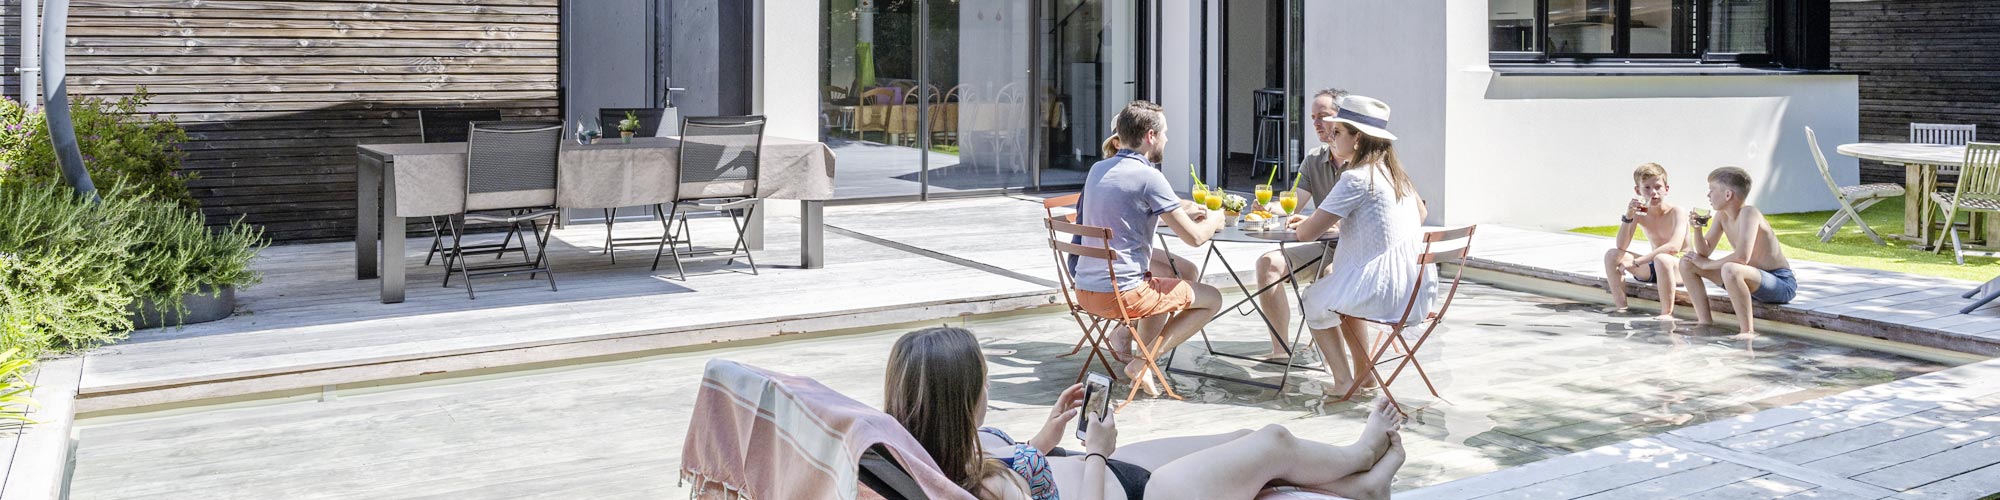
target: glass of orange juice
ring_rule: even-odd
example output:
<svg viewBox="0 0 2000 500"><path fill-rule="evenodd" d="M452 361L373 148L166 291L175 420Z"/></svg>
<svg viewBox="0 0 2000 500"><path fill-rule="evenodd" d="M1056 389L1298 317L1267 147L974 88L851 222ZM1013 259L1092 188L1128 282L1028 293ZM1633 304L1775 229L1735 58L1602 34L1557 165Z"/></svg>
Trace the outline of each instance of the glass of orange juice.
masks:
<svg viewBox="0 0 2000 500"><path fill-rule="evenodd" d="M1259 207L1266 205L1271 200L1273 193L1272 186L1267 184L1259 184L1255 186L1255 198Z"/></svg>
<svg viewBox="0 0 2000 500"><path fill-rule="evenodd" d="M1297 207L1297 201L1296 192L1292 190L1288 190L1280 193L1279 197L1280 205L1286 214L1294 214Z"/></svg>
<svg viewBox="0 0 2000 500"><path fill-rule="evenodd" d="M1192 188L1191 195L1193 202L1198 205L1206 205L1206 199L1209 198L1209 193L1205 186L1196 186Z"/></svg>
<svg viewBox="0 0 2000 500"><path fill-rule="evenodd" d="M1217 211L1221 209L1223 204L1223 197L1219 194L1211 194L1206 197L1204 205L1209 211Z"/></svg>

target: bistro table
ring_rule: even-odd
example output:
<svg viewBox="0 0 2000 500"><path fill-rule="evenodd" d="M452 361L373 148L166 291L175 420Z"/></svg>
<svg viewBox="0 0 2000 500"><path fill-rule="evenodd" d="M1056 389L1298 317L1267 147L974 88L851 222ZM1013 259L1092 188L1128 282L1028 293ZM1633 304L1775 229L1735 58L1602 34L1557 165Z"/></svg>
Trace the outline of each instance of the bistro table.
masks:
<svg viewBox="0 0 2000 500"><path fill-rule="evenodd" d="M1837 152L1841 155L1905 166L1904 233L1901 238L1929 248L1930 222L1936 210L1929 195L1936 185L1938 167L1962 167L1966 147L1958 145L1946 145L1903 143L1856 143L1837 146ZM1984 243L1991 246L2000 240L2000 221L1988 220L1985 228L1976 231L1984 235Z"/></svg>
<svg viewBox="0 0 2000 500"><path fill-rule="evenodd" d="M1201 331L1204 348L1213 355L1282 366L1286 367L1279 383L1275 384L1174 368L1170 357L1166 368L1168 372L1229 381L1281 391L1288 380L1298 354L1292 347L1305 327L1302 318L1294 335L1294 342L1286 342L1281 329L1291 325L1274 325L1263 312L1256 297L1272 288L1288 284L1301 317L1304 311L1302 291L1295 278L1299 272L1319 269L1322 262L1329 258L1338 241L1338 233L1329 233L1311 244L1322 246L1321 255L1302 263L1294 263L1282 251L1289 245L1307 243L1297 240L1297 233L1289 229L1262 230L1242 224L1226 226L1209 239L1208 250L1203 260L1200 275L1206 275L1206 268L1211 261L1220 262L1240 291L1245 294L1244 298L1217 311L1216 318L1239 310L1247 303L1260 320L1264 322L1270 335L1287 353L1286 360L1281 362L1263 358L1216 351L1208 339L1205 326ZM1252 290L1240 277L1218 246L1217 242L1275 245L1291 271L1282 281ZM1164 248L1167 236L1178 236L1171 227L1161 225L1158 231Z"/></svg>
<svg viewBox="0 0 2000 500"><path fill-rule="evenodd" d="M357 149L357 228L355 250L357 279L381 278L380 293L382 303L401 303L405 295L405 218L453 215L462 211L465 188L465 142L361 145ZM573 209L598 209L672 202L678 193L678 137L635 138L631 143L577 144L566 140L559 149L557 207ZM801 205L801 267L815 269L823 267L823 204L833 194L834 154L820 142L766 136L760 151L757 194L761 198L799 200ZM761 242L761 234L747 237Z"/></svg>

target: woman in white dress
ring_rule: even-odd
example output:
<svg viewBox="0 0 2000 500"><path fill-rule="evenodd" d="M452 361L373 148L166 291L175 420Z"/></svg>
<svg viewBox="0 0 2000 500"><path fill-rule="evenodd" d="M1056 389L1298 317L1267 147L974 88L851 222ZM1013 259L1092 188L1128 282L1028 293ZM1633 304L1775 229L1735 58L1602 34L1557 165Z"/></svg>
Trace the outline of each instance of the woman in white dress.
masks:
<svg viewBox="0 0 2000 500"><path fill-rule="evenodd" d="M1428 281L1418 269L1425 206L1393 152L1394 135L1386 130L1390 111L1386 103L1364 96L1345 96L1338 101L1336 115L1324 118L1334 124L1331 154L1346 166L1330 195L1318 205L1315 214L1292 225L1302 241L1313 241L1329 231L1340 234L1339 251L1334 253L1330 273L1305 290L1303 301L1304 316L1336 382L1331 394L1344 394L1356 384L1371 388L1376 382L1370 377L1366 320L1393 322L1401 319L1415 289L1426 288L1412 317L1422 318L1429 304ZM1342 357L1351 357L1351 363L1343 363Z"/></svg>

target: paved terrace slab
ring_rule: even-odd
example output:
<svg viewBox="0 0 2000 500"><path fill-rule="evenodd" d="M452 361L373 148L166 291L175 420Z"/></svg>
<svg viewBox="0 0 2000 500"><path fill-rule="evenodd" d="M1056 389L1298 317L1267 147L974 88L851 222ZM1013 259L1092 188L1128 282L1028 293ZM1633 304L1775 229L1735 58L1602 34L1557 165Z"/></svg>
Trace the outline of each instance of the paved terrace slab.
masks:
<svg viewBox="0 0 2000 500"><path fill-rule="evenodd" d="M1973 301L1959 296L1980 285L1974 282L1796 260L1792 261L1798 280L1797 298L1790 303L1781 305L1758 304L1755 309L1756 319L1811 327L1985 356L2000 356L2000 302L1963 315L1958 312ZM1612 239L1601 236L1551 232L1488 225L1479 227L1470 263L1471 267L1603 289L1603 256ZM1629 291L1642 299L1659 300L1660 294L1656 286L1625 279ZM1714 312L1732 311L1725 295L1718 295L1710 299ZM1681 304L1691 304L1685 289L1676 288L1674 296ZM1718 323L1734 326L1733 321L1718 316ZM1691 318L1691 306L1676 311ZM1721 288L1710 286L1711 293L1721 294ZM1635 247L1646 248L1645 242L1635 242Z"/></svg>
<svg viewBox="0 0 2000 500"><path fill-rule="evenodd" d="M353 279L351 244L339 243L271 247L253 265L266 275L263 283L239 292L239 315L218 322L135 332L130 340L89 352L83 365L77 409L87 412L489 367L677 347L1041 306L1060 301L1038 198L986 198L969 200L835 207L827 209L826 268L798 270L796 220L779 217L768 221L767 248L757 254L762 275L749 275L745 266L711 262L691 265L689 280L674 280L666 267L651 273L652 248L626 248L615 263L601 253L605 228L599 224L580 224L558 230L550 248L560 292L521 276L479 278L477 300L467 300L461 284L441 288L442 266L422 266L428 238L411 238L408 301L384 305L376 300L376 281ZM734 235L725 219L694 220L697 243L721 247ZM657 222L636 221L617 224L619 238L659 235ZM1247 262L1264 249L1256 245L1224 245L1237 262ZM1178 254L1203 255L1174 241Z"/></svg>
<svg viewBox="0 0 2000 500"><path fill-rule="evenodd" d="M2000 492L2000 383L2000 360L1992 360L1620 443L1510 469L1399 494L1398 498L1409 500L1500 499L1762 499L1791 498L1846 499L1974 499Z"/></svg>

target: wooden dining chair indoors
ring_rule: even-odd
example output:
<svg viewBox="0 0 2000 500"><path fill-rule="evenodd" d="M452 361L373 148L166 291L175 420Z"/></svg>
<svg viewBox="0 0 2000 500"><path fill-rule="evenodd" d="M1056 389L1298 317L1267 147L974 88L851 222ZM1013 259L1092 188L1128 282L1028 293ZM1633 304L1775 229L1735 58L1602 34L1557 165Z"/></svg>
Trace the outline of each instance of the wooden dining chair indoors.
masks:
<svg viewBox="0 0 2000 500"><path fill-rule="evenodd" d="M1419 301L1423 299L1424 287L1420 286L1412 290L1400 319L1394 322L1383 322L1366 319L1364 321L1389 327L1389 332L1381 336L1370 349L1370 377L1376 380L1383 395L1396 405L1400 413L1402 407L1389 388L1406 367L1413 368L1423 381L1432 396L1444 400L1416 356L1443 320L1461 282L1465 258L1469 253L1476 226L1470 226L1426 232L1422 238L1423 246L1417 268L1420 275L1425 275L1427 267L1446 263L1459 264L1454 266L1448 288L1444 289L1438 310L1425 313L1421 312ZM1360 384L1353 384L1338 400L1347 401L1360 390ZM1420 326L1423 330L1413 343L1406 337L1405 332ZM1386 378L1381 374L1379 367L1392 361L1397 365ZM1442 287L1446 284L1441 280L1435 286ZM1416 314L1422 314L1421 318L1412 318Z"/></svg>
<svg viewBox="0 0 2000 500"><path fill-rule="evenodd" d="M1108 246L1112 233L1108 228L1081 225L1066 221L1061 216L1043 219L1051 235L1049 243L1057 260L1061 286L1068 297L1076 293L1074 277L1068 263L1071 257L1101 259L1108 274L1116 276L1111 264L1116 252ZM1140 318L1127 315L1123 296L1116 298L1119 311L1116 317L1108 317L1080 308L1072 309L1081 313L1076 317L1092 349L1090 356L1086 358L1084 371L1088 371L1090 357L1094 357L1110 370L1108 358L1103 350L1110 331L1121 326L1137 333ZM1135 342L1146 372L1154 376L1161 384L1164 394L1177 400L1182 399L1174 390L1164 371L1155 361L1164 350L1166 337L1157 335L1151 342ZM1133 380L1122 407L1135 399L1140 389L1140 381ZM1097 239L1098 245L1071 243L1072 236ZM1079 262L1078 266L1095 264Z"/></svg>

